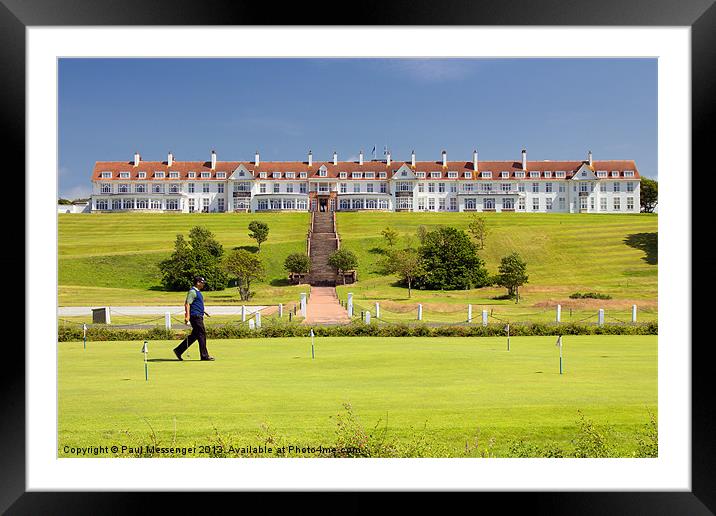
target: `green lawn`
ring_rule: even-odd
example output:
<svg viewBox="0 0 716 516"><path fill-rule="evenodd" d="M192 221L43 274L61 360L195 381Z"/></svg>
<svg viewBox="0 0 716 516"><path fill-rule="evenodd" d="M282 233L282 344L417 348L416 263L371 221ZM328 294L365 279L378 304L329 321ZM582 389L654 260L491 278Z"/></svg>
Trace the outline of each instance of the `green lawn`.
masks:
<svg viewBox="0 0 716 516"><path fill-rule="evenodd" d="M329 447L337 444L337 415L346 413L342 405L349 402L360 426L368 432L387 423L386 439L402 443L423 442L422 455L477 456L507 456L516 439L542 447L551 443L570 453L576 445L578 410L604 433L611 456L632 456L650 413L657 412L657 338L653 336L570 336L564 338L565 374L560 376L554 337L513 337L509 353L502 338L317 338L315 360L311 359L310 339L220 340L208 342L216 362L199 363L196 345L191 348L192 361L177 362L170 351L176 342L150 342L149 382L145 382L141 342L89 342L85 351L81 342L58 343L59 456L74 456L63 451L65 446L157 445L233 444L238 446L287 443Z"/></svg>

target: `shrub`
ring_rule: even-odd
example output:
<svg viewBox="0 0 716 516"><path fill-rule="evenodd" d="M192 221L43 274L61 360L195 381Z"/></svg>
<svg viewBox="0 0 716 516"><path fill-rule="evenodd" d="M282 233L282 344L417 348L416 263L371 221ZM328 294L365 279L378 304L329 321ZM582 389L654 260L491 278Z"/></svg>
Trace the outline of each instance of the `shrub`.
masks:
<svg viewBox="0 0 716 516"><path fill-rule="evenodd" d="M286 257L284 264L284 268L287 272L297 274L308 273L310 270L311 262L309 257L304 253L292 253Z"/></svg>
<svg viewBox="0 0 716 516"><path fill-rule="evenodd" d="M269 232L269 228L267 224L263 222L259 221L253 221L249 223L248 229L250 230L249 237L256 240L259 251L260 251L261 242L262 243L267 240Z"/></svg>
<svg viewBox="0 0 716 516"><path fill-rule="evenodd" d="M577 292L568 296L572 299L602 299L607 300L613 298L609 295L592 292L583 293Z"/></svg>
<svg viewBox="0 0 716 516"><path fill-rule="evenodd" d="M196 226L190 230L188 243L180 233L176 238L174 251L169 258L160 262L158 266L162 274L162 284L165 289L172 291L189 290L193 285L193 276L202 275L206 280L205 290L222 290L226 288L228 278L221 266L221 258L223 254L223 248L214 237L210 231L200 226Z"/></svg>

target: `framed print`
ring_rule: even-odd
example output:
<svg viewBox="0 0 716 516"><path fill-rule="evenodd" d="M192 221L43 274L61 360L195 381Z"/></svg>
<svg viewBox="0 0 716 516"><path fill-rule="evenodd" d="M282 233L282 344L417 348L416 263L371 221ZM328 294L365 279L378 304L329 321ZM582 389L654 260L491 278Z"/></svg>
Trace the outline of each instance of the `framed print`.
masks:
<svg viewBox="0 0 716 516"><path fill-rule="evenodd" d="M582 2L421 6L390 2L339 26L328 11L221 3L208 7L188 2L130 6L82 2L7 2L0 8L5 76L2 109L7 124L6 154L25 171L27 334L24 352L7 346L14 359L4 378L3 463L7 472L0 503L10 514L36 513L58 505L76 512L135 510L149 491L166 491L164 502L186 504L181 491L443 491L478 492L509 508L524 502L540 513L634 512L708 514L714 511L712 375L691 321L704 305L693 296L692 275L698 271L692 225L707 202L695 202L692 167L709 169L712 130L716 9L710 2L652 5ZM354 493L344 501L348 510L371 507Z"/></svg>

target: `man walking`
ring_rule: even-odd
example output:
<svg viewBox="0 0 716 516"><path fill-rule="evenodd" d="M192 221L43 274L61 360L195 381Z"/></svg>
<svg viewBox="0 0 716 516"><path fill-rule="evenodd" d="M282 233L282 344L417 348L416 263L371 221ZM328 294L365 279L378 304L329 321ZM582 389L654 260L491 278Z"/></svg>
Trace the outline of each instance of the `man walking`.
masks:
<svg viewBox="0 0 716 516"><path fill-rule="evenodd" d="M192 327L192 333L186 338L173 350L179 361L182 360L181 355L192 345L194 341L198 340L199 344L201 360L213 361L215 357L209 356L206 345L206 335L204 326L203 317L206 313L204 310L204 305L203 296L201 292L205 285L205 279L201 276L194 276L194 285L188 292L185 303L185 324L190 322Z"/></svg>

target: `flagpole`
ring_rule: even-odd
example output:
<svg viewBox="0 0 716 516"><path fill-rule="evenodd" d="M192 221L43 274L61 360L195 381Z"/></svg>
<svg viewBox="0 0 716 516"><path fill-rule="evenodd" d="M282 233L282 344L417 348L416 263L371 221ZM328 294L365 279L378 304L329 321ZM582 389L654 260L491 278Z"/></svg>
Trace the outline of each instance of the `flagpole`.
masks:
<svg viewBox="0 0 716 516"><path fill-rule="evenodd" d="M311 338L311 343L312 359L315 359L314 344L314 333L312 327L310 332Z"/></svg>
<svg viewBox="0 0 716 516"><path fill-rule="evenodd" d="M561 376L563 373L563 365L562 346L562 337L560 334L559 339L559 346L560 358L559 362L560 374Z"/></svg>

